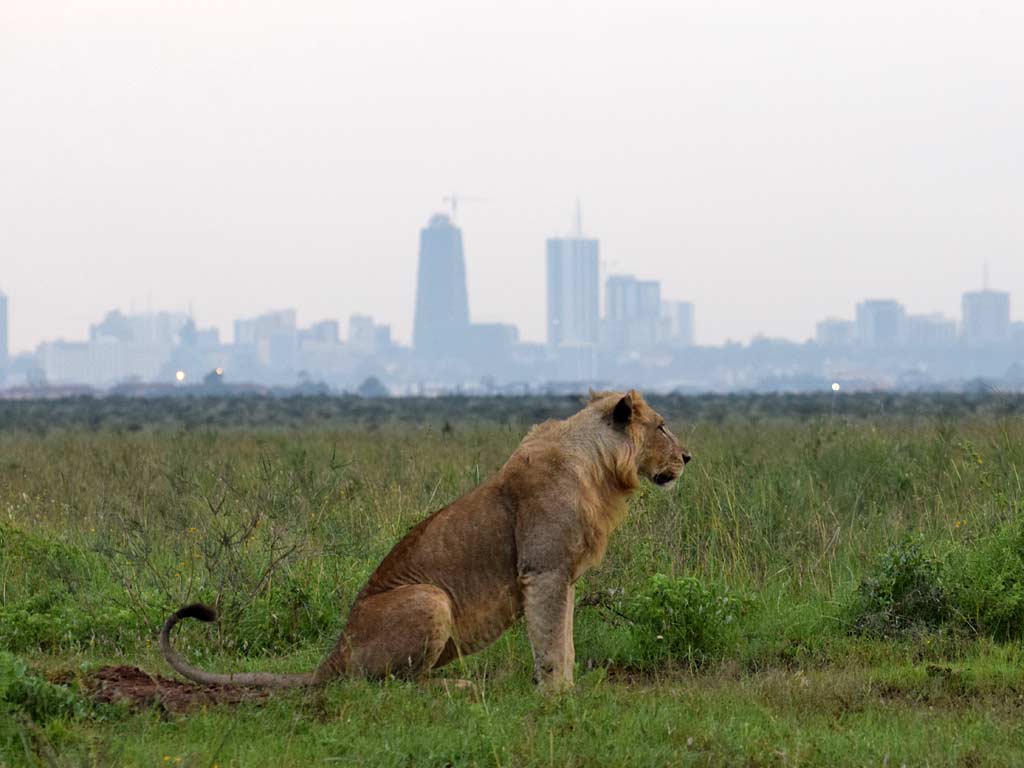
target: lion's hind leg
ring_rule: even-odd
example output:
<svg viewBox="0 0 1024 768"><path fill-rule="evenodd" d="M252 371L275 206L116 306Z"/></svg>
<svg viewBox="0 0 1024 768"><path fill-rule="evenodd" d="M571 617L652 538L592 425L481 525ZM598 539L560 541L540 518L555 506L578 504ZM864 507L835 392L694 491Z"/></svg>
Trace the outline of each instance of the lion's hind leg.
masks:
<svg viewBox="0 0 1024 768"><path fill-rule="evenodd" d="M395 675L402 677L422 677L434 667L452 636L453 619L450 599L442 589L428 585L409 585L373 595L359 601L354 607L344 632L348 673L373 678Z"/></svg>

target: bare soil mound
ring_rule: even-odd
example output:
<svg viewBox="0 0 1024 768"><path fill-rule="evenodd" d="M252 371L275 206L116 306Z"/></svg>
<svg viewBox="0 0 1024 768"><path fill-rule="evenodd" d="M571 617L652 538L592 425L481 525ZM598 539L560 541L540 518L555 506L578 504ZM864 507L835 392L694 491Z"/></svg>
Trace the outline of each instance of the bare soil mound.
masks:
<svg viewBox="0 0 1024 768"><path fill-rule="evenodd" d="M83 681L86 691L95 700L107 703L125 703L137 709L156 707L175 713L184 712L203 706L258 701L266 700L267 690L240 687L196 684L150 674L134 666L108 666L88 675Z"/></svg>

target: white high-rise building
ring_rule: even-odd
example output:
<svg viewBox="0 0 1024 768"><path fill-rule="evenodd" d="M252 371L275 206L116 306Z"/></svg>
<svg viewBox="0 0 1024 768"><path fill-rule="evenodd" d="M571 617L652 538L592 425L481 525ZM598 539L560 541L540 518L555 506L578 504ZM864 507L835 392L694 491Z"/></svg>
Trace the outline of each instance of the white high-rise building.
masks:
<svg viewBox="0 0 1024 768"><path fill-rule="evenodd" d="M547 239L547 342L553 346L593 345L597 343L599 332L599 246L597 240L580 236Z"/></svg>
<svg viewBox="0 0 1024 768"><path fill-rule="evenodd" d="M605 315L609 320L620 321L639 319L657 319L661 313L660 282L651 280L637 280L633 275L611 275L606 282L606 294Z"/></svg>
<svg viewBox="0 0 1024 768"><path fill-rule="evenodd" d="M962 337L969 346L976 347L997 345L1010 343L1010 297L1007 292L987 290L964 293L962 297Z"/></svg>
<svg viewBox="0 0 1024 768"><path fill-rule="evenodd" d="M661 302L661 316L667 323L666 329L669 342L676 346L690 347L695 345L695 308L693 303L688 301L675 301L670 300Z"/></svg>
<svg viewBox="0 0 1024 768"><path fill-rule="evenodd" d="M629 349L647 346L657 343L664 335L659 281L637 280L633 275L611 275L606 282L604 331L602 342L614 349Z"/></svg>
<svg viewBox="0 0 1024 768"><path fill-rule="evenodd" d="M903 305L892 299L873 299L860 302L856 308L857 340L860 345L869 348L888 348L900 345L904 342L906 330L906 314Z"/></svg>
<svg viewBox="0 0 1024 768"><path fill-rule="evenodd" d="M348 343L351 350L364 354L377 354L391 347L391 334L389 325L377 324L371 316L352 314L349 321Z"/></svg>

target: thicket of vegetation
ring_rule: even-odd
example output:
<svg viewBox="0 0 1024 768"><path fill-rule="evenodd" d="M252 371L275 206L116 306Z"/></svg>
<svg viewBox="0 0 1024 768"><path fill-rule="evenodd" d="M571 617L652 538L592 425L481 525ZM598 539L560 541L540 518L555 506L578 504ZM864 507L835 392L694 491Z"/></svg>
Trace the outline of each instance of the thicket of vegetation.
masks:
<svg viewBox="0 0 1024 768"><path fill-rule="evenodd" d="M73 428L85 403L61 403L44 430L43 404L2 410L9 429L0 434L0 650L0 765L64 760L70 765L180 761L190 764L297 764L334 758L350 764L604 764L615 761L768 764L904 761L1020 763L1024 717L1024 423L997 399L947 409L939 403L902 404L904 417L836 415L785 419L769 407L786 399L767 398L737 418L712 415L726 399L708 401L702 420L680 419L670 400L657 403L696 455L683 482L670 492L644 485L605 562L579 584L576 634L579 692L554 702L536 701L529 683L531 660L521 627L447 674L472 679L483 693L461 699L403 684L343 683L315 696L283 694L262 707L222 708L171 719L92 704L73 680L102 663L128 663L167 674L154 648L156 627L177 606L198 599L218 604L224 619L215 626L183 625L179 644L192 659L218 669L303 669L311 666L334 638L354 595L380 559L413 523L475 485L501 464L543 407L529 400L522 412L499 400L487 419L476 401L450 402L421 423L353 416L357 423L332 428L333 413L316 429L290 429L295 406L309 422L318 402L258 402L285 415L260 418L273 429L165 428L104 403L92 429ZM475 741L447 722L451 717L476 730ZM269 743L286 731L292 753ZM182 407L247 408L229 401ZM408 735L373 739L383 728ZM544 408L574 410L577 399Z"/></svg>
<svg viewBox="0 0 1024 768"><path fill-rule="evenodd" d="M181 396L145 398L115 396L98 398L80 397L51 400L0 401L0 430L42 433L58 429L138 431L149 428L171 429L222 428L376 428L395 423L429 425L453 424L510 425L516 430L545 419L566 417L580 408L581 396L536 395L520 397L449 396L434 398L365 398L357 396L191 396L183 389ZM686 423L748 423L779 419L811 420L822 417L852 419L956 419L970 416L1003 418L1024 415L1024 394L1003 393L983 388L973 394L935 393L828 393L812 394L652 395L647 398L656 408Z"/></svg>

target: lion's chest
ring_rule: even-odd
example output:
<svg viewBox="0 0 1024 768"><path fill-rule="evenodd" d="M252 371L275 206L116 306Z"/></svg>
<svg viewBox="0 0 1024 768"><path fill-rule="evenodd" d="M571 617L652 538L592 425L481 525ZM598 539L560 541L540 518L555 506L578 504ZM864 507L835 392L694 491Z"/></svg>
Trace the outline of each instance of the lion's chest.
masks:
<svg viewBox="0 0 1024 768"><path fill-rule="evenodd" d="M583 493L580 498L579 507L579 519L582 532L583 546L576 560L574 571L574 581L584 574L589 569L598 565L603 561L611 536L624 520L627 512L627 497L618 494L611 496L593 493Z"/></svg>

